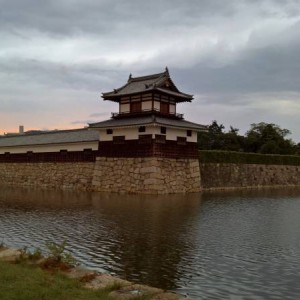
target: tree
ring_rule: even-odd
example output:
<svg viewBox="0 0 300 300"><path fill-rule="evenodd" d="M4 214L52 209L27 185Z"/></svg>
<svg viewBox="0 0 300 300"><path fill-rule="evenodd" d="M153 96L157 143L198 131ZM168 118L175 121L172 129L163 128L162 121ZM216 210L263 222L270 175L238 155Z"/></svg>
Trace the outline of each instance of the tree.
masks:
<svg viewBox="0 0 300 300"><path fill-rule="evenodd" d="M294 146L294 154L296 155L300 155L300 143L296 144Z"/></svg>
<svg viewBox="0 0 300 300"><path fill-rule="evenodd" d="M243 151L244 145L244 137L238 134L239 131L240 130L231 126L230 125L230 130L226 133L225 133L223 138L224 140L224 150L233 151Z"/></svg>
<svg viewBox="0 0 300 300"><path fill-rule="evenodd" d="M260 122L262 123L257 123L251 124L250 130L246 133L245 146L245 150L248 152L254 152L268 154L292 154L294 151L294 143L290 140L285 138L290 132L289 130L280 128L278 125L271 123Z"/></svg>
<svg viewBox="0 0 300 300"><path fill-rule="evenodd" d="M208 132L202 132L198 134L198 144L200 149L205 150L209 150L222 149L223 145L223 134L224 136L223 129L225 128L223 124L218 124L216 120L214 120L211 125L208 126Z"/></svg>
<svg viewBox="0 0 300 300"><path fill-rule="evenodd" d="M223 124L219 124L214 120L211 125L208 126L208 132L203 132L198 134L198 141L199 149L204 150L216 150L239 151L269 154L291 154L300 155L300 143L296 144L290 139L285 137L291 133L288 129L283 129L276 124L263 122L259 123L252 123L250 129L245 136L239 135L239 129L231 126L229 132L224 132L225 128Z"/></svg>
<svg viewBox="0 0 300 300"><path fill-rule="evenodd" d="M239 129L230 126L230 130L228 132L224 132L225 128L223 124L218 124L215 119L208 128L208 132L203 132L198 134L198 139L199 149L206 150L221 150L238 151L242 151L243 149L244 137L239 135L238 134Z"/></svg>

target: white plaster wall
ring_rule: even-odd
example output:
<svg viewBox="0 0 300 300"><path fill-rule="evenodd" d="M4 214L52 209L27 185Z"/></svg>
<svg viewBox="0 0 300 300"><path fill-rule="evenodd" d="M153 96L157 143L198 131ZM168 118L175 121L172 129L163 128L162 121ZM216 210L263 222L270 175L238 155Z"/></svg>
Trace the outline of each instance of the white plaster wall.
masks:
<svg viewBox="0 0 300 300"><path fill-rule="evenodd" d="M191 137L187 137L187 141L191 142L195 142L195 144L198 140L198 136L197 132L193 131L192 132L192 136Z"/></svg>
<svg viewBox="0 0 300 300"><path fill-rule="evenodd" d="M189 142L197 142L197 133L193 131L192 132L192 136L190 137L187 136L187 130L185 129L167 128L167 135L166 139L171 140L177 140L177 137L186 137L188 143Z"/></svg>
<svg viewBox="0 0 300 300"><path fill-rule="evenodd" d="M130 112L130 104L128 103L124 104L120 104L120 113L126 113Z"/></svg>
<svg viewBox="0 0 300 300"><path fill-rule="evenodd" d="M138 131L138 127L130 128L124 128L116 129L112 128L113 130L113 134L108 134L107 135L106 130L100 130L100 141L111 141L113 140L113 136L125 136L125 139L128 140L138 139L140 134L153 134L153 127L146 126L146 132L141 133L139 132Z"/></svg>
<svg viewBox="0 0 300 300"><path fill-rule="evenodd" d="M152 108L152 101L144 101L146 102L142 102L142 110L151 110Z"/></svg>
<svg viewBox="0 0 300 300"><path fill-rule="evenodd" d="M161 134L160 131L160 126L146 126L146 132L142 133L138 132L138 127L131 128L113 129L113 134L106 134L106 130L101 130L100 133L100 141L111 141L113 140L113 136L125 136L125 139L128 140L138 139L140 134L152 134L152 135L154 139L155 134ZM187 130L183 129L169 128L167 128L167 132L166 137L167 140L172 140L176 141L178 136L181 137L186 137L188 142L197 142L197 133L193 131L192 132L192 136L190 137L187 136Z"/></svg>
<svg viewBox="0 0 300 300"><path fill-rule="evenodd" d="M154 109L158 111L160 111L160 102L158 101L154 101Z"/></svg>
<svg viewBox="0 0 300 300"><path fill-rule="evenodd" d="M25 153L29 151L42 153L43 152L59 152L60 150L77 151L81 151L85 149L89 149L96 150L98 149L98 141L93 141L93 142L71 143L58 144L46 145L35 145L8 147L1 147L0 150L0 154L4 154L5 152L16 153Z"/></svg>
<svg viewBox="0 0 300 300"><path fill-rule="evenodd" d="M192 131L192 136L190 137L187 136L187 131L186 129L182 129L170 128L167 127L166 135L166 139L168 140L172 140L176 141L177 139L177 137L185 137L187 138L187 142L197 142L197 132ZM155 129L154 134L161 134L160 131L160 126L156 126Z"/></svg>
<svg viewBox="0 0 300 300"><path fill-rule="evenodd" d="M175 114L176 112L176 108L175 104L170 104L169 107L169 111L171 114Z"/></svg>

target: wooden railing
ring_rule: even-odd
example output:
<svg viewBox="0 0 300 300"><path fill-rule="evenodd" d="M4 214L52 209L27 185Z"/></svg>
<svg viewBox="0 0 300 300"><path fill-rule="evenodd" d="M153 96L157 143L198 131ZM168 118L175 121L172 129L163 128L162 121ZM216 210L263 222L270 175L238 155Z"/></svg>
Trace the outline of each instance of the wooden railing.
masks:
<svg viewBox="0 0 300 300"><path fill-rule="evenodd" d="M148 109L137 112L134 112L126 111L118 113L114 112L110 115L112 115L112 118L129 117L143 115L147 114L152 113L159 115L170 117L173 117L179 119L183 119L184 115L183 114L168 112L170 113L163 113L161 112L157 109Z"/></svg>

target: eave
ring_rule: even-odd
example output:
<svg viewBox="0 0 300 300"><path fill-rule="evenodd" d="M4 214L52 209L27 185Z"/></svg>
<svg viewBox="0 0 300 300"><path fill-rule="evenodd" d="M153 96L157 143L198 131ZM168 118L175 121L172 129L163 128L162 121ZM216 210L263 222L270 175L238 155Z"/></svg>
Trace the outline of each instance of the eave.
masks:
<svg viewBox="0 0 300 300"><path fill-rule="evenodd" d="M181 92L179 93L169 90L164 89L162 88L157 87L153 88L142 91L131 93L121 94L112 94L111 92L102 94L102 98L105 100L108 100L116 102L120 102L121 97L128 97L132 96L141 95L149 93L153 93L157 92L170 96L174 97L176 102L191 102L193 99L193 95L187 94Z"/></svg>

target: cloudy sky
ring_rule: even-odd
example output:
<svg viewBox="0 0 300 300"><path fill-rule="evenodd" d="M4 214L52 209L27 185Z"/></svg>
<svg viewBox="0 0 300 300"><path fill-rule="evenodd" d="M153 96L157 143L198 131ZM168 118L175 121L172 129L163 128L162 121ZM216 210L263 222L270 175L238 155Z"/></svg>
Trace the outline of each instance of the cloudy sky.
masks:
<svg viewBox="0 0 300 300"><path fill-rule="evenodd" d="M172 78L181 91L195 95L192 103L178 105L178 110L184 113L186 119L203 124L210 124L213 119L224 124L228 130L230 125L241 129L241 133L245 132L251 123L264 122L275 123L292 131L291 139L300 143L300 0L153 0L149 1L139 0L0 0L0 133L16 131L21 123L27 129L59 129L83 127L88 122L94 122L110 118L110 113L118 110L116 104L102 101L101 94L124 85L130 72L135 76L162 72L167 65Z"/></svg>

